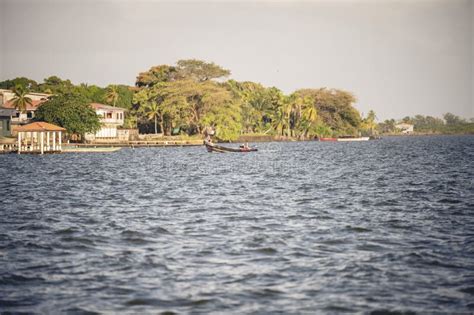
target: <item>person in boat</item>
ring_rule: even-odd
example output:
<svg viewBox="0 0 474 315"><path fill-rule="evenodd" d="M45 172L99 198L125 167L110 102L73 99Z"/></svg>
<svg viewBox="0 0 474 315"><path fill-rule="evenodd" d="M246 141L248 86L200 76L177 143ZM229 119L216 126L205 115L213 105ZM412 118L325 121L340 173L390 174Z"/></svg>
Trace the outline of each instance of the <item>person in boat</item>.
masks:
<svg viewBox="0 0 474 315"><path fill-rule="evenodd" d="M240 148L245 150L249 150L250 148L248 144L248 141L247 143L240 145Z"/></svg>

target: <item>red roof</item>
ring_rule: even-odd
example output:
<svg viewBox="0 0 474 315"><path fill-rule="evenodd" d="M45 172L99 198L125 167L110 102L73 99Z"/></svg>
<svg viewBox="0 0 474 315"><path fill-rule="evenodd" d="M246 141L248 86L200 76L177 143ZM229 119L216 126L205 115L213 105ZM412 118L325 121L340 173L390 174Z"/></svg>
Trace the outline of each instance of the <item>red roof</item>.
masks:
<svg viewBox="0 0 474 315"><path fill-rule="evenodd" d="M46 100L32 100L31 104L27 104L27 106L26 110L33 111L34 111L43 103L48 100L44 99ZM13 100L10 100L8 101L1 106L4 108L8 108L13 109L15 108Z"/></svg>
<svg viewBox="0 0 474 315"><path fill-rule="evenodd" d="M91 103L90 106L96 110L100 109L104 110L119 111L125 111L126 109L120 107L116 107L108 105L97 103Z"/></svg>
<svg viewBox="0 0 474 315"><path fill-rule="evenodd" d="M43 122L35 122L29 124L16 127L16 131L21 132L42 131L65 131L66 129L49 123Z"/></svg>

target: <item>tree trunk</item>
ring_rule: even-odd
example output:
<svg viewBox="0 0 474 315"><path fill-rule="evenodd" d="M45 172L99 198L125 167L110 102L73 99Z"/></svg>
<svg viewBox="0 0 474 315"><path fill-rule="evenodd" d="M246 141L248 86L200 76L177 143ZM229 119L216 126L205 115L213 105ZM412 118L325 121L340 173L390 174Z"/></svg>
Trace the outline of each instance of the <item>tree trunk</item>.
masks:
<svg viewBox="0 0 474 315"><path fill-rule="evenodd" d="M155 134L157 134L157 117L155 114L154 120Z"/></svg>
<svg viewBox="0 0 474 315"><path fill-rule="evenodd" d="M160 129L161 133L165 134L164 133L164 125L163 120L160 120Z"/></svg>

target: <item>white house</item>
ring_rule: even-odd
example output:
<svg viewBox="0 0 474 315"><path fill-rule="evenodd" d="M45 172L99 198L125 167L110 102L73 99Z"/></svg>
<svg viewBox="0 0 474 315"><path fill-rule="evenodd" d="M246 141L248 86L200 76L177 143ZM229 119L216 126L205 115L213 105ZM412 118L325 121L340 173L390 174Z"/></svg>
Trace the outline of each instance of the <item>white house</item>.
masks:
<svg viewBox="0 0 474 315"><path fill-rule="evenodd" d="M403 133L401 134L410 134L414 132L414 125L406 123L400 123L394 126Z"/></svg>
<svg viewBox="0 0 474 315"><path fill-rule="evenodd" d="M30 122L33 117L34 119L35 112L39 106L49 98L52 94L39 93L33 92L29 92L26 96L32 100L32 104L27 104L26 113L17 112L16 117L12 117L12 124L22 124ZM11 109L15 109L13 102L14 97L15 99L15 94L12 90L0 89L0 108Z"/></svg>
<svg viewBox="0 0 474 315"><path fill-rule="evenodd" d="M89 133L85 135L85 139L89 141L103 139L117 139L118 137L117 128L124 124L124 117L125 109L121 108L98 103L92 103L91 107L95 109L97 115L100 117L101 129L94 134Z"/></svg>

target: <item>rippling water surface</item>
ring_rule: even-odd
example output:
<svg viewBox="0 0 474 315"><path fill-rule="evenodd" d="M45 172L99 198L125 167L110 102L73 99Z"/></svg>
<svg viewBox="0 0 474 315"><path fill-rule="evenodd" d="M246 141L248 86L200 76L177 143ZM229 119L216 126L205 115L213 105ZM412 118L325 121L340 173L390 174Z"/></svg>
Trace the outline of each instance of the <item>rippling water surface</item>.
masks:
<svg viewBox="0 0 474 315"><path fill-rule="evenodd" d="M474 136L389 138L362 143L260 143L259 152L247 154L209 154L203 147L126 149L108 154L71 154L36 156L0 155L0 311L47 313L161 313L297 313L385 312L474 313Z"/></svg>

